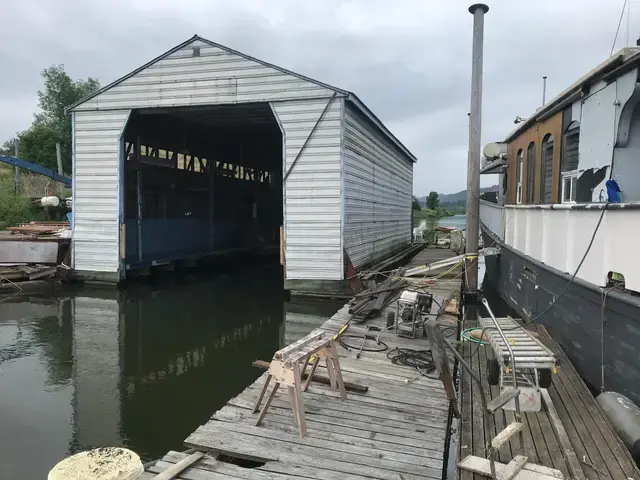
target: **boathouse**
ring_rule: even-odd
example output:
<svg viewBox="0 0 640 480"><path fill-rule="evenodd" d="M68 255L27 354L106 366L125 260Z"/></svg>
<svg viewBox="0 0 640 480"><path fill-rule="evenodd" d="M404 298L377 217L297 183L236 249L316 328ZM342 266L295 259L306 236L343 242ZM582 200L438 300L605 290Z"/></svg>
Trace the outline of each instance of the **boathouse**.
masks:
<svg viewBox="0 0 640 480"><path fill-rule="evenodd" d="M347 268L361 269L393 254L411 241L413 164L417 159L354 94L243 54L197 35L68 108L73 120L73 267L80 278L118 282L134 270L181 259L223 255L280 252L285 268L285 285L291 289L317 285L344 286Z"/></svg>

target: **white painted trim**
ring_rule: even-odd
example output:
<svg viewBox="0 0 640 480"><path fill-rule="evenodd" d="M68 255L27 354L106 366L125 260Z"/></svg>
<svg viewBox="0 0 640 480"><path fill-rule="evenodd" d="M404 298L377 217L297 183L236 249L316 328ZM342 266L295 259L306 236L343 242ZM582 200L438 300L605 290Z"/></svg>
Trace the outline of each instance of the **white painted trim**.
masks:
<svg viewBox="0 0 640 480"><path fill-rule="evenodd" d="M121 258L120 253L124 247L126 257L126 246L121 244L123 240L121 237L122 229L121 225L126 222L125 215L125 190L123 187L125 183L126 160L124 156L126 152L124 134L133 110L129 110L122 127L118 140L118 159L117 174L118 182L117 189L118 207L117 226L118 246L119 274L120 278L124 280L126 276L125 258ZM127 233L125 229L125 243Z"/></svg>
<svg viewBox="0 0 640 480"><path fill-rule="evenodd" d="M269 102L269 106L281 132L282 144L281 184L282 192L282 217L284 262L283 275L285 281L286 279L286 238L287 234L286 223L286 189L284 180L284 176L286 171L286 134L280 119L272 102Z"/></svg>
<svg viewBox="0 0 640 480"><path fill-rule="evenodd" d="M341 262L344 268L345 261L344 254L344 237L345 215L345 142L345 99L340 97L340 112L341 120L340 143L340 175L341 179L340 186L340 250ZM346 274L343 267L343 273L346 278Z"/></svg>
<svg viewBox="0 0 640 480"><path fill-rule="evenodd" d="M75 244L74 240L75 236L76 220L76 210L75 206L76 196L76 137L75 133L76 125L76 113L72 112L71 117L72 115L72 226L71 255L70 254L71 263L70 267L75 269Z"/></svg>

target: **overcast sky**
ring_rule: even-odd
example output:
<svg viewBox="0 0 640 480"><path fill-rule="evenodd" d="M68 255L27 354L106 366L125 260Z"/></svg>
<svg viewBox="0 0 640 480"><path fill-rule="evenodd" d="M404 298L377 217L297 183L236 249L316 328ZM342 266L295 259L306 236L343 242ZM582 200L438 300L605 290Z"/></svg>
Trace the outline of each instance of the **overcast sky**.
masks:
<svg viewBox="0 0 640 480"><path fill-rule="evenodd" d="M2 28L0 32L0 143L29 126L37 106L37 91L41 86L41 69L60 63L73 78L96 77L105 85L196 34L281 66L355 92L419 159L414 172L414 193L425 196L431 189L448 194L466 188L466 170L470 81L472 17L467 11L470 1L446 0L184 0L180 2L173 0L2 0ZM527 116L541 104L542 75L548 75L548 99L609 56L623 0L493 0L486 18L482 144L502 139L513 128L515 115ZM634 44L640 27L640 0L631 0L630 44ZM616 50L626 45L628 23L624 19ZM483 179L483 185L492 184L493 177Z"/></svg>

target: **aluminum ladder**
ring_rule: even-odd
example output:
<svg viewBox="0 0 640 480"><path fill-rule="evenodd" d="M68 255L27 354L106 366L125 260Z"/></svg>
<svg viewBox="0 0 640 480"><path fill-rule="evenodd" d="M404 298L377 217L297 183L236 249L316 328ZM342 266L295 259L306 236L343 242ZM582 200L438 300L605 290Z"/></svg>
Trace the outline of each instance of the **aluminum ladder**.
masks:
<svg viewBox="0 0 640 480"><path fill-rule="evenodd" d="M520 393L518 387L505 389L500 396L488 403L481 381L475 374L464 358L446 338L445 343L451 350L459 362L469 373L479 388L483 408L486 458L469 455L458 463L458 467L465 470L486 475L495 480L512 480L528 462L528 457L524 455L524 441L523 430L524 426L521 420L519 397ZM501 447L508 443L514 435L519 435L520 451L506 466L502 464L502 468L499 475L496 471L496 457ZM492 438L491 433L494 429L495 423L493 415L504 405L511 400L515 401L514 421ZM510 357L512 369L513 384L517 385L515 374L516 357L502 330L489 306L487 301L483 298L482 302L493 320L494 327L501 335ZM486 469L487 460L489 465Z"/></svg>
<svg viewBox="0 0 640 480"><path fill-rule="evenodd" d="M528 412L539 412L542 406L541 393L541 388L548 388L551 383L551 377L556 365L556 358L552 351L519 324L512 317L495 318L489 307L485 305L492 318L481 318L479 323L486 333L490 344L495 354L495 359L488 361L488 368L492 371L488 375L488 381L490 385L500 384L501 393L515 387L520 390L520 410ZM514 410L514 401L502 406L506 410ZM515 373L517 383L514 382L512 373ZM497 370L499 370L499 375L496 379Z"/></svg>

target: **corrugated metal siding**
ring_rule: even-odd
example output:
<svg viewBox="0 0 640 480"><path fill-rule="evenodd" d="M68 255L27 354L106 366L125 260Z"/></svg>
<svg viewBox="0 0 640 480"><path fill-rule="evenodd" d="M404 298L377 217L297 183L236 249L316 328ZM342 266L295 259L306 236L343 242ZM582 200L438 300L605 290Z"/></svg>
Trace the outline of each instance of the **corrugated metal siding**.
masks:
<svg viewBox="0 0 640 480"><path fill-rule="evenodd" d="M357 268L383 258L391 252L411 241L411 232L413 161L403 154L380 132L354 108L347 103L345 111L344 154L344 246L353 264Z"/></svg>
<svg viewBox="0 0 640 480"><path fill-rule="evenodd" d="M207 105L279 101L326 96L331 90L210 45L197 39L190 44L80 105L75 110L83 110ZM200 47L199 56L193 56L193 47Z"/></svg>
<svg viewBox="0 0 640 480"><path fill-rule="evenodd" d="M341 99L335 97L285 182L285 247L287 279L341 280L344 276L341 243L340 193L341 189ZM328 97L323 99L305 101L272 103L273 108L284 131L285 139L285 172L288 171L329 101Z"/></svg>
<svg viewBox="0 0 640 480"><path fill-rule="evenodd" d="M73 237L73 263L76 270L85 271L118 272L119 265L119 140L129 114L128 110L100 112L75 112L74 117L74 158L73 181L74 192L73 205L74 214Z"/></svg>

